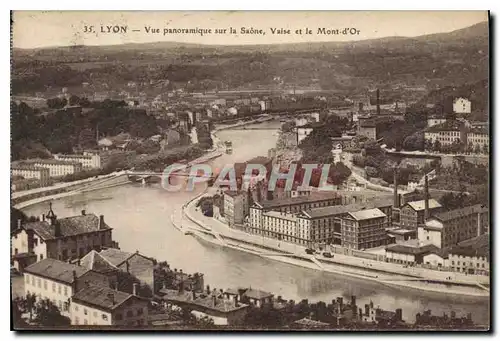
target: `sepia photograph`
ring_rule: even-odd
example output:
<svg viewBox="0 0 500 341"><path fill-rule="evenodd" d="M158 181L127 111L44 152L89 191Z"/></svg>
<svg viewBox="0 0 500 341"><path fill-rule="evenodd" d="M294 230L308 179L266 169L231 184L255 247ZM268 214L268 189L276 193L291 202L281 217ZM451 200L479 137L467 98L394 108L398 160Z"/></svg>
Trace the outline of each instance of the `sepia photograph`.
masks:
<svg viewBox="0 0 500 341"><path fill-rule="evenodd" d="M487 332L491 330L490 223L490 12L484 11L16 11L11 11L10 124L10 310L12 331L269 331L298 332L440 331Z"/></svg>

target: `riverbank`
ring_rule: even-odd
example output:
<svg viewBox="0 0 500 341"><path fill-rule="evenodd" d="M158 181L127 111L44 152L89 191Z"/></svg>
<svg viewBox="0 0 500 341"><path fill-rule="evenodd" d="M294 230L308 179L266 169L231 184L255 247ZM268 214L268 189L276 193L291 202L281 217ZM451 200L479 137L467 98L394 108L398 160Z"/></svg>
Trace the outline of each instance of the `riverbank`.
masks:
<svg viewBox="0 0 500 341"><path fill-rule="evenodd" d="M194 235L209 242L242 251L254 254L270 259L316 270L329 272L377 282L385 285L422 291L435 292L442 294L482 297L489 297L489 292L483 285L489 285L489 277L446 272L422 268L405 267L399 264L383 262L335 253L333 259L326 258L321 255L307 255L303 247L290 243L247 233L242 231L231 229L218 220L205 216L195 209L196 199L192 199L183 208L184 215L195 227L184 225L184 230L191 229Z"/></svg>

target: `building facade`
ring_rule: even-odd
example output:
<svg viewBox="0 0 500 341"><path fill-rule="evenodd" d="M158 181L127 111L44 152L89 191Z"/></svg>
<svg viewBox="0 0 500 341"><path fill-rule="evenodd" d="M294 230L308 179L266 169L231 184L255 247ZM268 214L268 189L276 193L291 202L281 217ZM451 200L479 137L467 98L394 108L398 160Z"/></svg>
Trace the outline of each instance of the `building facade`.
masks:
<svg viewBox="0 0 500 341"><path fill-rule="evenodd" d="M224 198L224 216L226 219L229 226L232 227L237 224L240 225L244 223L246 216L248 212L248 196L246 192L226 191L223 196Z"/></svg>
<svg viewBox="0 0 500 341"><path fill-rule="evenodd" d="M41 167L27 166L12 166L11 171L12 176L20 176L26 179L35 179L39 180L41 188L49 184L50 174L49 169Z"/></svg>
<svg viewBox="0 0 500 341"><path fill-rule="evenodd" d="M487 208L481 205L476 205L445 212L436 213L430 219L426 221L424 225L418 227L418 239L421 241L428 241L440 248L445 248L454 246L458 243L484 234L489 233L489 212Z"/></svg>
<svg viewBox="0 0 500 341"><path fill-rule="evenodd" d="M356 212L352 212L341 218L341 227L342 233L341 242L343 247L351 249L360 250L376 247L387 244L387 235L386 231L387 223L386 216L383 212L376 208L373 209L363 210Z"/></svg>
<svg viewBox="0 0 500 341"><path fill-rule="evenodd" d="M463 114L470 114L471 112L471 101L465 98L455 98L453 102L453 111L454 113Z"/></svg>
<svg viewBox="0 0 500 341"><path fill-rule="evenodd" d="M35 255L37 261L50 258L66 261L73 259L77 259L82 257L92 250L96 250L100 251L101 249L116 246L116 244L112 239L112 229L104 221L104 216L97 216L93 214L87 214L82 210L83 215L58 219L51 207L47 215L42 215L41 220L36 222L26 223L19 229L12 234L11 238L14 255L26 253Z"/></svg>
<svg viewBox="0 0 500 341"><path fill-rule="evenodd" d="M79 155L59 154L53 155L56 160L81 163L83 169L96 169L101 168L101 159L100 155L96 153L96 154Z"/></svg>
<svg viewBox="0 0 500 341"><path fill-rule="evenodd" d="M79 290L88 283L93 283L104 286L108 286L109 284L107 277L95 272L82 267L53 259L45 259L25 268L24 276L25 294L35 295L37 300L42 299L48 299L60 309L61 314L69 317L71 313L72 296Z"/></svg>
<svg viewBox="0 0 500 341"><path fill-rule="evenodd" d="M148 325L148 300L136 296L135 292L131 294L115 290L104 286L88 285L72 296L71 319L72 325L102 325L132 327L144 327Z"/></svg>
<svg viewBox="0 0 500 341"><path fill-rule="evenodd" d="M473 149L477 149L479 148L481 152L483 152L486 145L489 151L489 134L487 129L485 128L474 128L467 132L467 144L468 148Z"/></svg>
<svg viewBox="0 0 500 341"><path fill-rule="evenodd" d="M71 174L77 173L82 171L82 165L80 162L66 161L57 160L40 160L32 162L33 166L43 168L48 168L50 177L61 177L66 175Z"/></svg>
<svg viewBox="0 0 500 341"><path fill-rule="evenodd" d="M419 225L423 225L425 222L425 200L421 200L415 201L408 202L401 208L400 213L400 224L401 228L416 230ZM428 204L428 213L429 217L434 214L442 210L442 207L440 203L433 199L429 199Z"/></svg>

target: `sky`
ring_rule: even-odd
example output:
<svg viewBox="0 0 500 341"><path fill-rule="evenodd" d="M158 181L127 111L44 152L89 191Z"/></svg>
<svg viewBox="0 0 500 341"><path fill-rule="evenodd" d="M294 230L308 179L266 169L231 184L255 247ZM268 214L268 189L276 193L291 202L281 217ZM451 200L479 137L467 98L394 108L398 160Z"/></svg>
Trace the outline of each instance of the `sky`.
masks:
<svg viewBox="0 0 500 341"><path fill-rule="evenodd" d="M139 43L165 41L206 44L229 45L264 44L360 40L393 36L405 36L409 37L442 32L448 32L488 20L488 13L484 11L304 11L193 11L189 12L175 11L145 11L139 12L121 11L14 11L12 32L13 46L17 48L36 48L54 46L93 45L113 45L127 43ZM164 28L177 29L212 29L210 34L164 34ZM106 33L107 26L127 26L127 33ZM241 34L241 27L263 30L264 34ZM289 29L291 34L273 34L270 28ZM338 30L338 34L317 34L320 28L331 30ZM159 29L159 33L147 33L145 27ZM226 29L226 33L215 34L215 29ZM92 32L85 32L85 26L93 26ZM236 30L235 34L228 33L231 26ZM353 33L342 34L346 27ZM305 34L305 28L311 29L311 34ZM102 25L105 32L101 32Z"/></svg>

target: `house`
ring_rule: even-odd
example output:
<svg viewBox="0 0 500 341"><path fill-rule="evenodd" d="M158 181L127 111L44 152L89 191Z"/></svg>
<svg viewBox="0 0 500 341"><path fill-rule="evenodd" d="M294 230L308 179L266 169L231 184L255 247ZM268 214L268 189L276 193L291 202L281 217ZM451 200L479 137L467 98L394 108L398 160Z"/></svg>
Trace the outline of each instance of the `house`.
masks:
<svg viewBox="0 0 500 341"><path fill-rule="evenodd" d="M208 292L198 293L194 291L185 291L179 286L179 290L165 289L159 290L163 300L167 306L174 306L189 310L193 314L197 317L207 317L212 319L215 325L226 325L233 326L235 325L242 326L250 306L246 304L239 302L237 298L229 299L215 289L211 292L207 289Z"/></svg>
<svg viewBox="0 0 500 341"><path fill-rule="evenodd" d="M387 244L387 234L385 230L387 226L387 215L378 208L372 208L351 212L350 212L341 219L341 245L344 247L357 250L376 247Z"/></svg>
<svg viewBox="0 0 500 341"><path fill-rule="evenodd" d="M108 287L89 284L72 296L71 319L71 325L104 325L130 327L139 327L148 325L148 300L138 297L135 292L137 284L134 285L134 292L131 294L115 290Z"/></svg>
<svg viewBox="0 0 500 341"><path fill-rule="evenodd" d="M92 270L101 274L105 275L108 279L109 283L111 287L116 287L117 279L117 273L121 270L113 265L98 252L92 249L89 253L79 260L77 264L87 269Z"/></svg>
<svg viewBox="0 0 500 341"><path fill-rule="evenodd" d="M153 260L141 254L137 250L135 253L131 253L112 248L109 248L100 252L100 256L113 266L122 271L129 273L134 276L143 283L148 285L152 290L154 287L154 267L155 265Z"/></svg>
<svg viewBox="0 0 500 341"><path fill-rule="evenodd" d="M385 255L388 262L409 265L422 264L424 261L424 256L428 254L438 252L440 249L431 243L420 242L417 240L410 240L391 245L388 245L385 249ZM445 264L440 264L443 266Z"/></svg>
<svg viewBox="0 0 500 341"><path fill-rule="evenodd" d="M444 212L435 213L422 225L418 227L418 239L422 241L429 241L440 248L444 248L453 246L462 241L467 240L485 234L489 232L489 211L487 207L480 205L475 205Z"/></svg>
<svg viewBox="0 0 500 341"><path fill-rule="evenodd" d="M70 308L73 294L88 283L92 283L104 286L108 286L108 279L104 276L98 273L80 266L53 259L48 258L24 268L25 293L35 295L37 299L48 299L58 307L63 315L70 316Z"/></svg>
<svg viewBox="0 0 500 341"><path fill-rule="evenodd" d="M454 113L463 114L470 114L471 112L471 101L465 98L460 97L453 100L453 111Z"/></svg>
<svg viewBox="0 0 500 341"><path fill-rule="evenodd" d="M253 306L258 307L262 307L268 304L272 304L274 295L270 293L256 289L248 288L239 288L237 289L228 289L224 291L224 295L229 299L235 299L239 302L247 303Z"/></svg>
<svg viewBox="0 0 500 341"><path fill-rule="evenodd" d="M19 263L18 254L30 254L35 255L37 261L50 258L66 261L82 257L93 249L100 251L102 248L113 247L117 245L112 239L112 228L105 223L103 214L98 217L93 214L88 214L83 210L81 215L59 219L57 217L52 209L52 205L50 203L48 213L41 216L41 221L26 223L12 233L11 243L12 247L11 256L16 259L20 272L24 266L29 265Z"/></svg>
<svg viewBox="0 0 500 341"><path fill-rule="evenodd" d="M400 213L400 224L401 228L416 230L418 226L424 224L425 218L425 211L426 207L425 200L420 200L416 201L412 201L408 202L401 208ZM428 217L442 210L442 205L434 199L430 199L428 202Z"/></svg>
<svg viewBox="0 0 500 341"><path fill-rule="evenodd" d="M451 248L449 252L449 265L453 271L462 272L470 274L489 275L490 271L490 242L489 244L490 234L485 234L459 243L458 245Z"/></svg>

